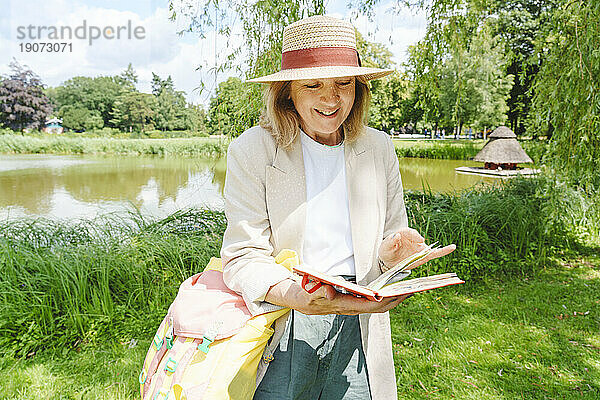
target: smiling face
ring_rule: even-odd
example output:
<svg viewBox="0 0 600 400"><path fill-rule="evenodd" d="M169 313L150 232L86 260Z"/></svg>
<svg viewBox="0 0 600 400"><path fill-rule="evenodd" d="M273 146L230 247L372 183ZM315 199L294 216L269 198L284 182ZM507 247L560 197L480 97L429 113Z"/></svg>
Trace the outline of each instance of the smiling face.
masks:
<svg viewBox="0 0 600 400"><path fill-rule="evenodd" d="M338 78L316 79L291 81L290 96L301 119L301 126L303 131L318 142L330 145L339 143L341 136L341 126L348 116L354 104L355 96L355 77L349 77Z"/></svg>

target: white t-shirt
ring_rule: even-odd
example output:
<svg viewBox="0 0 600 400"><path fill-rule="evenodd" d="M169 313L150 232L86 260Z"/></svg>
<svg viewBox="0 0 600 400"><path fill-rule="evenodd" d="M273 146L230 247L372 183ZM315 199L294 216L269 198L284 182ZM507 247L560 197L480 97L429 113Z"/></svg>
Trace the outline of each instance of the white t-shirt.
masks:
<svg viewBox="0 0 600 400"><path fill-rule="evenodd" d="M305 170L306 182L307 210L302 259L304 263L317 270L333 275L355 275L355 266L351 230L346 178L344 151L343 143L337 146L329 146L318 143L302 131L301 140Z"/></svg>

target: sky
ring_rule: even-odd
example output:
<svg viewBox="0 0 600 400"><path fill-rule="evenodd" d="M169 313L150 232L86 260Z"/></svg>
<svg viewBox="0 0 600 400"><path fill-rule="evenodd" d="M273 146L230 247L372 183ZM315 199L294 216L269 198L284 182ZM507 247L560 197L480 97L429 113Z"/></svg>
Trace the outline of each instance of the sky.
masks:
<svg viewBox="0 0 600 400"><path fill-rule="evenodd" d="M56 86L75 76L103 76L120 74L131 62L138 76L137 89L143 92L151 92L152 71L164 79L171 75L176 89L185 91L187 100L192 103L207 105L216 85L229 77L239 75L233 71L214 73L214 65L223 62L230 43L242 41L240 22L232 18L222 21L231 28L232 35L229 40L210 31L202 38L196 33L176 34L188 26L188 21L182 18L175 21L169 19L169 0L0 0L0 76L10 72L8 64L14 59L32 69L46 86ZM405 60L407 47L421 39L425 35L426 21L424 13L404 9L393 13L394 1L384 0L377 5L371 22L365 15L352 16L344 1L330 0L326 2L326 14L350 21L369 41L383 43L393 54L393 61L399 64ZM40 52L32 43L53 43L52 52ZM186 4L202 4L207 0L174 0ZM202 81L205 89L200 90Z"/></svg>

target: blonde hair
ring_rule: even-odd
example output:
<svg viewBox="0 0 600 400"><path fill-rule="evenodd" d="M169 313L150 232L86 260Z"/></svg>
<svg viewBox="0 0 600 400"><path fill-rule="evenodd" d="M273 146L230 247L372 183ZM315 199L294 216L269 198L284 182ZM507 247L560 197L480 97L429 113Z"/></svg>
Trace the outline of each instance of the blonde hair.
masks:
<svg viewBox="0 0 600 400"><path fill-rule="evenodd" d="M276 141L277 145L287 149L292 145L300 133L300 124L301 118L296 110L293 102L290 97L291 81L279 81L270 83L264 91L264 106L259 122L260 126L269 131ZM352 142L363 132L371 95L367 81L356 76L355 83L355 97L353 106L348 116L342 125L343 131L344 141L348 142Z"/></svg>

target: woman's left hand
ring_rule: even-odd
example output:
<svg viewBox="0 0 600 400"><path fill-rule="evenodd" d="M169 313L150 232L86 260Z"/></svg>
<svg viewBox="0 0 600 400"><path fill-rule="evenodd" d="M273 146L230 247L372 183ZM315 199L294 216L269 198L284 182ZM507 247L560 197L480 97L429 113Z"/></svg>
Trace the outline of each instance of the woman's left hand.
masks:
<svg viewBox="0 0 600 400"><path fill-rule="evenodd" d="M409 228L403 228L394 234L384 239L379 248L379 259L385 264L386 268L391 268L407 257L428 247L425 243L424 239L415 229ZM456 249L456 245L452 244L442 248L434 250L427 256L415 263L410 269L412 269L425 263L430 260L444 256L450 253Z"/></svg>

